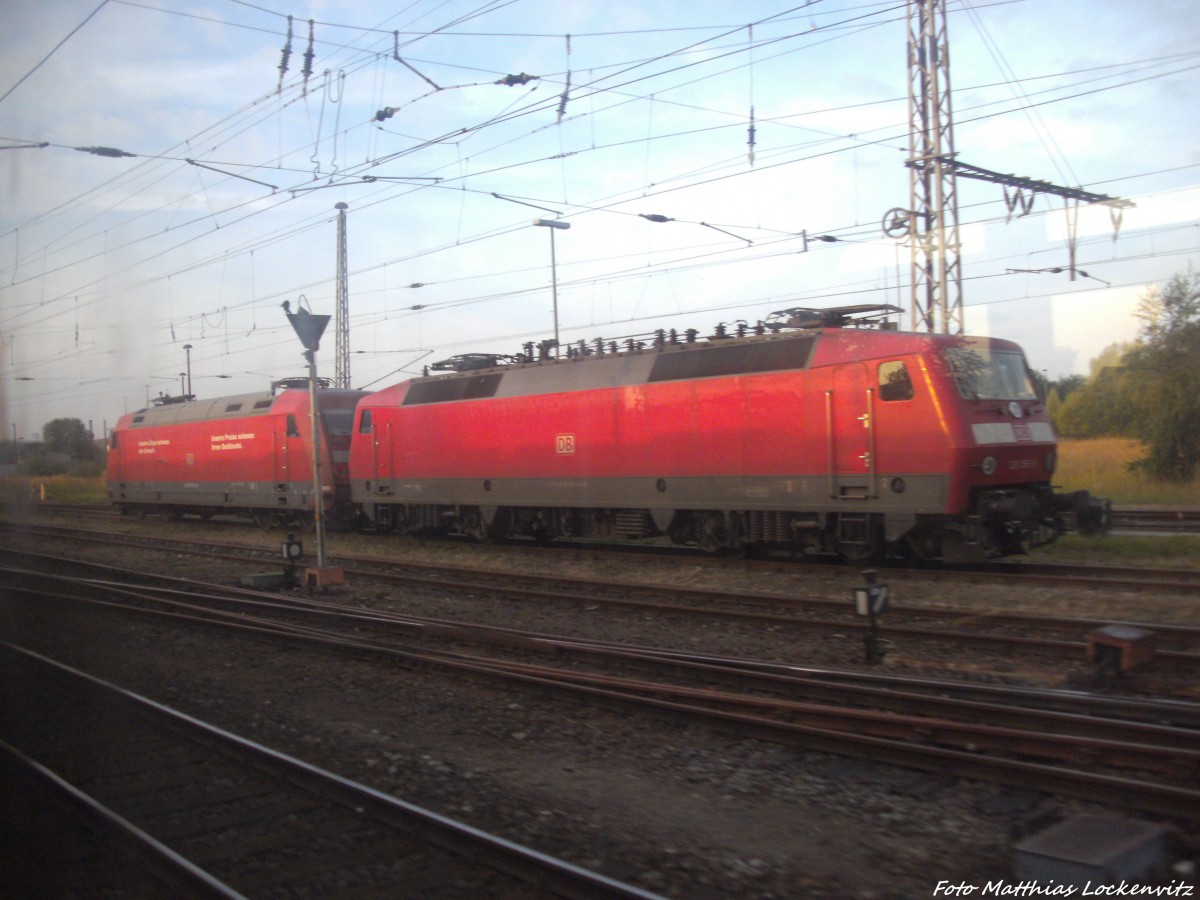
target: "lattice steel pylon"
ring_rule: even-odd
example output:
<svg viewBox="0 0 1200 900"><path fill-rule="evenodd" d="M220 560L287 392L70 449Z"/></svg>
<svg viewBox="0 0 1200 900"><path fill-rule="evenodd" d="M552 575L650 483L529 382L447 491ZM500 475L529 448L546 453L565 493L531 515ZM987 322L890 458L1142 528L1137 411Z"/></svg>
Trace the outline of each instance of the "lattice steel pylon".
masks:
<svg viewBox="0 0 1200 900"><path fill-rule="evenodd" d="M336 332L335 351L335 369L334 388L350 388L349 310L348 291L346 211L349 205L340 201L335 207L338 211L337 246L337 275L335 328Z"/></svg>
<svg viewBox="0 0 1200 900"><path fill-rule="evenodd" d="M908 0L909 109L910 113L910 205L908 226L910 243L913 329L956 334L963 333L963 316L957 187L951 99L949 45L946 24L945 0Z"/></svg>

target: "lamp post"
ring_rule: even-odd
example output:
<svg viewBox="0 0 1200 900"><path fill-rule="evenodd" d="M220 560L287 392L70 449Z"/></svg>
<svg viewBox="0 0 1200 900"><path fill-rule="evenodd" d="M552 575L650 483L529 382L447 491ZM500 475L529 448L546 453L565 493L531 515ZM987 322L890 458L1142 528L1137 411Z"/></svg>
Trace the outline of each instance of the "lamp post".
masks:
<svg viewBox="0 0 1200 900"><path fill-rule="evenodd" d="M190 397L192 394L192 383L190 361L190 352L193 347L189 344L185 344L183 348L186 354L187 384L186 396Z"/></svg>
<svg viewBox="0 0 1200 900"><path fill-rule="evenodd" d="M551 260L552 266L552 287L554 330L554 340L555 356L559 356L559 331L556 264L555 231L559 229L570 229L570 223L558 220L534 219L533 225L550 229Z"/></svg>

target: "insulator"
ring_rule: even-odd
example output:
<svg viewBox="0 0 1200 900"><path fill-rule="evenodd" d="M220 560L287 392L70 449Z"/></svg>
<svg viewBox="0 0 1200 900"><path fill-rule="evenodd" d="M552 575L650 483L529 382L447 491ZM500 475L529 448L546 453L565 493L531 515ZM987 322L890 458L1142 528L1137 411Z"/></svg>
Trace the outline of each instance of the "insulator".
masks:
<svg viewBox="0 0 1200 900"><path fill-rule="evenodd" d="M509 86L526 85L529 81L539 79L539 76L529 75L523 72L518 75L514 75L510 74L501 79L497 80L494 84Z"/></svg>
<svg viewBox="0 0 1200 900"><path fill-rule="evenodd" d="M313 69L312 65L314 57L314 20L308 20L309 32L308 46L304 54L305 63L302 73L306 81L312 75Z"/></svg>
<svg viewBox="0 0 1200 900"><path fill-rule="evenodd" d="M285 44L282 49L282 55L281 62L279 66L279 80L277 88L277 93L281 91L282 83L289 67L289 62L292 51L293 29L293 18L290 14L288 17L288 29Z"/></svg>

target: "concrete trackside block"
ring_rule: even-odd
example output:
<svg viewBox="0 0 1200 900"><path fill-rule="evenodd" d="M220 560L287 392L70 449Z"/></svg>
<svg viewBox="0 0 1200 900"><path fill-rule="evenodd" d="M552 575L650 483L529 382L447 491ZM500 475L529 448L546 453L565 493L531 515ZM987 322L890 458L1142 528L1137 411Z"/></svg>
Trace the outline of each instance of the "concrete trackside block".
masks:
<svg viewBox="0 0 1200 900"><path fill-rule="evenodd" d="M1155 650L1155 635L1151 632L1132 626L1115 624L1105 626L1088 634L1088 659L1093 662L1101 661L1105 654L1114 654L1120 671L1127 672L1152 661Z"/></svg>
<svg viewBox="0 0 1200 900"><path fill-rule="evenodd" d="M340 585L345 583L344 568L335 566L327 566L323 567L305 567L305 585L309 588L322 588L334 585Z"/></svg>
<svg viewBox="0 0 1200 900"><path fill-rule="evenodd" d="M1013 866L1016 879L1078 886L1125 881L1136 882L1167 865L1166 837L1170 831L1168 827L1138 820L1090 815L1078 815L1058 823L1017 843L1013 849Z"/></svg>
<svg viewBox="0 0 1200 900"><path fill-rule="evenodd" d="M282 586L290 577L284 572L266 572L243 575L239 580L241 586L254 589L269 589Z"/></svg>

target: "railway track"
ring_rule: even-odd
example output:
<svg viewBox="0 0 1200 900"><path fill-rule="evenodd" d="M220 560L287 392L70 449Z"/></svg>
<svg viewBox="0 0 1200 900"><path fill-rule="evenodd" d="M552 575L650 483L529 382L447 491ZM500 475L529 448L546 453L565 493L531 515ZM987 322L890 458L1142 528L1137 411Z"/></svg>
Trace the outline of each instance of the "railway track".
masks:
<svg viewBox="0 0 1200 900"><path fill-rule="evenodd" d="M294 598L137 575L131 584L110 571L105 578L73 578L11 568L6 575L26 604L64 598L224 628L386 659L389 665L438 669L461 677L513 683L531 691L564 695L581 702L615 704L757 737L924 770L1009 783L1140 811L1192 820L1200 806L1200 706L1188 703L1109 698L1061 692L1022 691L713 657L656 648L637 647L347 607L311 598Z"/></svg>
<svg viewBox="0 0 1200 900"><path fill-rule="evenodd" d="M99 862L108 864L119 851L153 872L154 879L177 895L218 897L281 896L441 895L450 884L464 896L649 898L653 895L471 828L273 751L11 644L0 642L0 761L9 786L21 785L23 799L32 806L47 801L69 808L104 836Z"/></svg>
<svg viewBox="0 0 1200 900"><path fill-rule="evenodd" d="M891 565L883 567L890 579L967 584L991 583L1033 587L1093 587L1137 592L1158 591L1200 595L1200 570L1090 564L1063 564L1009 560L987 564L954 566L936 565ZM154 535L114 534L109 532L63 526L31 525L0 522L0 532L46 537L52 540L83 540L125 546L144 546L150 549L173 549L180 552L245 558L250 556L277 561L276 550L264 551L233 543L224 545L210 536L182 539ZM682 558L688 566L725 567L732 566L747 571L792 571L820 573L855 571L837 562L736 559L688 554ZM628 556L628 552L577 544L546 548L521 545L514 552L553 555L576 554L588 559L618 561ZM365 556L355 553L338 552L338 561L365 567L410 567L403 559ZM429 572L453 572L455 568L429 566ZM673 549L663 557L668 561L680 559Z"/></svg>
<svg viewBox="0 0 1200 900"><path fill-rule="evenodd" d="M743 590L734 592L626 582L597 586L590 579L473 569L339 554L351 578L365 578L421 590L503 598L512 602L628 609L664 617L679 615L749 627L783 628L827 634L849 634L864 642L870 625L854 612L849 598L795 597ZM894 602L882 630L886 638L913 651L918 646L928 655L954 656L977 650L1074 664L1086 659L1088 634L1113 622L1109 619L910 606ZM1088 585L1113 590L1126 583L1145 590L1200 593L1200 574L1189 571L1155 574L1140 570L1085 567L1081 577L1070 567L1044 574L1038 571L993 572L886 570L886 578L900 582L924 578L966 585L997 577L1024 587L1078 586L1079 577ZM1200 626L1139 621L1135 611L1121 622L1156 634L1155 670L1194 685L1200 666ZM93 532L56 529L39 532L47 538L96 541L216 556L241 561L270 559L278 566L275 555L238 546L219 546L210 541L185 541L100 535ZM752 562L738 561L736 566L756 565ZM828 575L829 566L816 568Z"/></svg>
<svg viewBox="0 0 1200 900"><path fill-rule="evenodd" d="M1136 531L1145 531L1161 533L1180 533L1189 534L1200 533L1200 510L1191 509L1187 510L1116 508L1112 510L1112 525L1115 530Z"/></svg>
<svg viewBox="0 0 1200 900"><path fill-rule="evenodd" d="M1118 507L1111 510L1111 527L1114 532L1144 532L1160 534L1200 534L1200 509L1183 509ZM38 508L48 512L62 512L94 518L115 517L119 514L112 507L96 504L74 504L51 502L39 504ZM218 520L223 524L241 526L254 526L250 519L231 517Z"/></svg>

